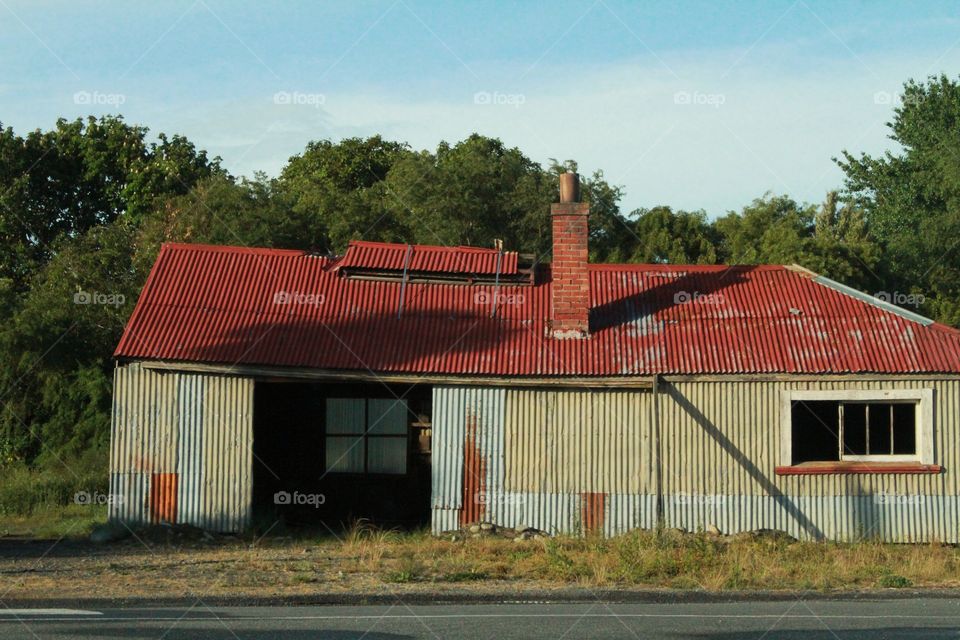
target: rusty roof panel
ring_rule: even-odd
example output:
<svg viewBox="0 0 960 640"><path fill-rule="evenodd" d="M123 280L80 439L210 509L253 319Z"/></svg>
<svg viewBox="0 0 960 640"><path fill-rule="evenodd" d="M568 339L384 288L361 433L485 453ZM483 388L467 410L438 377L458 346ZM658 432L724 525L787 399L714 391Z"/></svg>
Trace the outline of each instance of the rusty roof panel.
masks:
<svg viewBox="0 0 960 640"><path fill-rule="evenodd" d="M401 282L341 278L329 260L294 251L168 244L163 247L115 353L117 357L373 371L526 376L598 376L712 373L893 373L960 372L960 332L936 323L925 325L782 266L591 265L591 336L583 341L546 338L551 286L549 272L534 286L407 283L403 311L398 315ZM499 295L495 316L490 302Z"/></svg>
<svg viewBox="0 0 960 640"><path fill-rule="evenodd" d="M484 275L497 275L497 259L501 252L495 249L468 247L452 247L354 241L349 244L344 256L335 263L337 269L346 268L379 271L402 271L407 267L409 271L417 272ZM500 275L515 275L518 271L518 254L514 252L502 252L499 270ZM407 263L409 251L409 266Z"/></svg>

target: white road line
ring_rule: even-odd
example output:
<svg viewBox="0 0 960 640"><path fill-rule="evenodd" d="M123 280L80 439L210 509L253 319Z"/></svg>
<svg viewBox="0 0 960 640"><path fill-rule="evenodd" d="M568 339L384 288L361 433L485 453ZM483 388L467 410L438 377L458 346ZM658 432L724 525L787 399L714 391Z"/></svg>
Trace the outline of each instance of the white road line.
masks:
<svg viewBox="0 0 960 640"><path fill-rule="evenodd" d="M22 616L103 616L102 612L87 610L46 608L48 609L20 609L0 608L0 617L5 616L11 617Z"/></svg>
<svg viewBox="0 0 960 640"><path fill-rule="evenodd" d="M718 619L781 619L810 620L838 619L877 620L960 620L960 615L911 615L889 614L870 615L860 614L853 615L767 614L658 614L624 613L608 614L604 613L586 614L441 614L349 615L254 616L240 615L224 615L225 611L219 611L219 615L202 615L183 617L178 615L142 617L133 616L121 617L98 617L96 622L167 622L175 620L187 622L212 621L258 621L368 620L471 619L520 618L639 618ZM72 615L86 616L102 616L102 612L88 611L76 611L59 618L45 618L44 621L75 621L79 619ZM70 610L48 610L26 609L22 610L6 610L6 612L23 612L16 615L57 615L36 612L59 611L70 612ZM17 622L9 618L0 622Z"/></svg>

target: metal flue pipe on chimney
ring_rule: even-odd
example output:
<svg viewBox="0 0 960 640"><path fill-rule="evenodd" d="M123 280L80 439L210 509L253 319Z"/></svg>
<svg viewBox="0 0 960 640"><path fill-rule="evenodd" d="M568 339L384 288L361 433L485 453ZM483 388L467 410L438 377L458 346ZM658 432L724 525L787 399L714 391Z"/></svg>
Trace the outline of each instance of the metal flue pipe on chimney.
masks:
<svg viewBox="0 0 960 640"><path fill-rule="evenodd" d="M578 173L566 172L560 176L560 202L551 206L553 241L553 252L551 266L551 313L549 331L551 337L559 339L581 339L589 336L590 286L588 268L588 226L589 204L580 202L580 186Z"/></svg>

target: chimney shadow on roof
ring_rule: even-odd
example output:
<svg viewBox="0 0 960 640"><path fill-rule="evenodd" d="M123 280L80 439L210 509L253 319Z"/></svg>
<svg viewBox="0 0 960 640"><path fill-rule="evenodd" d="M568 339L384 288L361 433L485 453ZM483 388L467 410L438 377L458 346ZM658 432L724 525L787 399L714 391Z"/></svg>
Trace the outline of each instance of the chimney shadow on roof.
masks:
<svg viewBox="0 0 960 640"><path fill-rule="evenodd" d="M675 321L700 317L723 317L732 310L722 292L729 287L746 281L745 274L754 268L749 266L733 266L722 270L705 272L701 271L685 272L684 265L678 265L674 271L650 271L634 274L646 280L639 287L653 281L654 285L639 292L609 301L590 310L590 324L591 332L633 323L642 325L657 321L664 321L666 316ZM675 278L669 277L669 273L684 273ZM634 275L625 273L623 277Z"/></svg>

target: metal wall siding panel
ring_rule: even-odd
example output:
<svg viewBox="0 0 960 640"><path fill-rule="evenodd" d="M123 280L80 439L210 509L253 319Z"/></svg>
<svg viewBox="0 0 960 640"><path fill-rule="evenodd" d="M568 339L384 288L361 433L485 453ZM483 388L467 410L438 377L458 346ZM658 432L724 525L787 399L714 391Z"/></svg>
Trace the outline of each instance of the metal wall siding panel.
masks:
<svg viewBox="0 0 960 640"><path fill-rule="evenodd" d="M250 525L252 493L252 449L253 381L245 378L149 371L133 363L116 369L111 431L111 490L131 494L122 504L110 509L111 518L135 524L147 524L150 520L150 486L152 474L173 474L177 478L168 482L169 488L175 487L175 512L178 522L220 531L239 531ZM166 501L174 498L163 493Z"/></svg>
<svg viewBox="0 0 960 640"><path fill-rule="evenodd" d="M433 495L432 504L434 509L456 509L472 519L481 519L492 507L478 501L502 494L503 478L503 434L505 390L496 388L437 386L433 388L433 455L432 481ZM465 486L484 492L483 497L463 495ZM476 447L468 457L467 446ZM466 477L468 474L482 474L483 477ZM465 460L475 461L470 465L465 464Z"/></svg>
<svg viewBox="0 0 960 640"><path fill-rule="evenodd" d="M432 411L432 504L433 509L454 510L459 511L462 505L463 456L465 436L465 422L462 417L464 413L461 388L436 386L433 390Z"/></svg>
<svg viewBox="0 0 960 640"><path fill-rule="evenodd" d="M110 473L110 495L112 499L108 507L108 517L112 520L122 521L129 524L142 525L149 524L148 499L150 483L150 474L138 473Z"/></svg>
<svg viewBox="0 0 960 640"><path fill-rule="evenodd" d="M664 450L664 490L666 494L787 495L844 495L883 492L932 495L960 493L955 475L948 472L937 475L899 475L877 474L808 476L776 476L774 470L779 464L780 425L779 392L788 389L885 389L934 388L935 417L934 434L935 461L949 470L960 462L960 439L954 416L960 415L958 400L960 382L940 380L879 381L852 379L848 381L766 381L669 382L661 385L661 409Z"/></svg>
<svg viewBox="0 0 960 640"><path fill-rule="evenodd" d="M726 535L761 529L772 529L784 531L800 539L829 539L843 541L870 539L907 543L938 541L953 544L960 542L960 522L957 517L960 500L957 496L939 496L925 497L918 502L910 501L885 503L872 496L713 496L711 501L693 502L671 497L665 503L666 526L701 532L714 524ZM805 526L797 516L801 512L814 526Z"/></svg>
<svg viewBox="0 0 960 640"><path fill-rule="evenodd" d="M204 466L204 510L208 528L225 531L235 531L245 529L249 524L252 513L252 476L253 380L235 377L207 377L203 410L206 438L203 452Z"/></svg>
<svg viewBox="0 0 960 640"><path fill-rule="evenodd" d="M456 285L370 281L342 278L332 261L296 251L166 244L162 248L115 353L127 358L423 373L553 376L646 376L657 373L741 373L960 372L960 333L941 325L925 325L780 266L640 265L590 265L592 332L590 340L545 340L553 283L547 267L535 286ZM468 249L427 248L447 258L425 265L452 270ZM317 295L319 304L277 304L275 293ZM499 305L494 318L489 304L479 304L477 296L509 295L512 303ZM401 288L404 292L404 310L398 315ZM470 268L488 268L479 262Z"/></svg>
<svg viewBox="0 0 960 640"><path fill-rule="evenodd" d="M507 390L505 433L505 490L516 492L542 492L643 494L652 491L649 464L651 393L647 391L513 389Z"/></svg>
<svg viewBox="0 0 960 640"><path fill-rule="evenodd" d="M204 377L197 375L178 375L178 393L180 446L177 469L180 476L178 488L178 504L181 521L197 524L202 523L204 504L202 498L203 476L204 426L203 416L204 390Z"/></svg>
<svg viewBox="0 0 960 640"><path fill-rule="evenodd" d="M937 475L881 474L809 476L777 476L774 470L779 464L780 392L787 389L934 389L935 462L950 470L960 466L960 444L954 416L960 415L960 381L942 380L850 380L711 381L670 381L659 386L666 525L695 530L715 525L727 534L771 527L801 538L851 539L866 535L893 541L958 541L958 480L949 472ZM496 484L497 473L491 476L488 516L502 526L534 526L556 532L575 533L583 531L583 493L605 493L603 530L606 536L656 524L654 485L652 478L652 393L648 391L589 391L510 388L505 395L503 484ZM455 417L464 415L468 390L453 386L436 398L438 408L456 404ZM442 473L435 477L435 487L454 486L447 491L451 497L459 495L460 472L447 479ZM452 458L462 451L462 437L449 451Z"/></svg>

